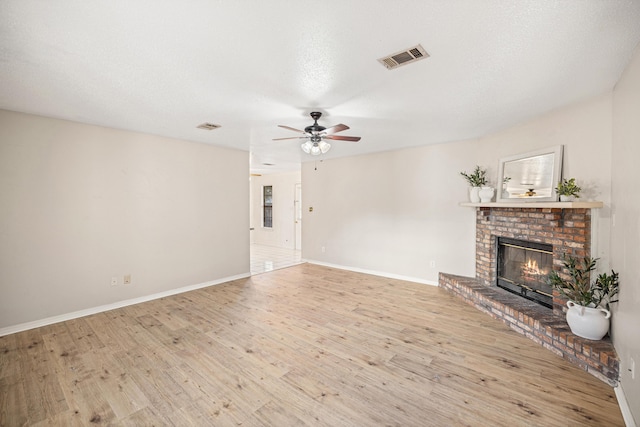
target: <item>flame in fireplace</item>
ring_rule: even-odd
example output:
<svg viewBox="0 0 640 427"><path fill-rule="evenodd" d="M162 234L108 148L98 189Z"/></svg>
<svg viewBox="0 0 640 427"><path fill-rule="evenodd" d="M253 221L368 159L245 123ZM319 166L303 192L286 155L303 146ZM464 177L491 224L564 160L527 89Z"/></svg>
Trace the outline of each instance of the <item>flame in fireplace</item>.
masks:
<svg viewBox="0 0 640 427"><path fill-rule="evenodd" d="M534 274L538 274L539 272L538 265L536 260L529 259L523 268L524 272L529 272Z"/></svg>
<svg viewBox="0 0 640 427"><path fill-rule="evenodd" d="M525 279L536 279L541 276L546 274L548 274L540 269L536 260L529 258L526 263L523 264L522 269L522 274Z"/></svg>

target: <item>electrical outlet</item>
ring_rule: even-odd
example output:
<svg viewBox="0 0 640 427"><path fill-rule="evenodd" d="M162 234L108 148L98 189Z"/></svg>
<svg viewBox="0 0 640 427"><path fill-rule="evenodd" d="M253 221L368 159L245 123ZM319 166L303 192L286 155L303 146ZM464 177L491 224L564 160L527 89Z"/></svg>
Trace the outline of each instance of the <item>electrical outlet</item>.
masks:
<svg viewBox="0 0 640 427"><path fill-rule="evenodd" d="M131 284L131 276L130 274L126 274L123 279L123 283L124 285L128 285Z"/></svg>
<svg viewBox="0 0 640 427"><path fill-rule="evenodd" d="M321 248L321 252L324 253L325 253L326 249L325 246L322 246Z"/></svg>
<svg viewBox="0 0 640 427"><path fill-rule="evenodd" d="M430 263L430 268L435 268L436 265L435 260L431 260Z"/></svg>
<svg viewBox="0 0 640 427"><path fill-rule="evenodd" d="M118 285L118 281L117 276L116 278L115 276L111 278L111 286L116 286Z"/></svg>

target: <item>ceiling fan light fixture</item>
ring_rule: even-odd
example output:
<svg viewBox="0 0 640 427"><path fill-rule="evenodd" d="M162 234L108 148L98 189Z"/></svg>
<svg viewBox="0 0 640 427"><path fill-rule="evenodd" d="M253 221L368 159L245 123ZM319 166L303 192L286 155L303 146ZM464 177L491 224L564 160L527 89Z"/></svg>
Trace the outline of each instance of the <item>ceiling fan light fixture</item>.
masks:
<svg viewBox="0 0 640 427"><path fill-rule="evenodd" d="M331 146L330 144L322 140L318 142L311 139L301 144L301 148L305 153L310 154L315 156L326 153L330 150Z"/></svg>
<svg viewBox="0 0 640 427"><path fill-rule="evenodd" d="M313 146L313 144L312 142L308 140L301 145L301 148L305 153L310 154Z"/></svg>
<svg viewBox="0 0 640 427"><path fill-rule="evenodd" d="M328 152L330 150L331 146L330 144L324 141L320 141L322 142L318 143L318 146L322 154L324 154Z"/></svg>

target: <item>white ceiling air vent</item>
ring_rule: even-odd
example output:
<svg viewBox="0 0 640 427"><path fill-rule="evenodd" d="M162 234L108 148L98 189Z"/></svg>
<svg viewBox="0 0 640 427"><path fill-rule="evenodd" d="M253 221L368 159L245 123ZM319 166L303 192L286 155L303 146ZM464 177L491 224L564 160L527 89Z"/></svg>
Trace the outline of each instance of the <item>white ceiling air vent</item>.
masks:
<svg viewBox="0 0 640 427"><path fill-rule="evenodd" d="M421 45L417 45L413 47L379 59L377 60L388 69L391 70L417 61L429 57L429 55Z"/></svg>
<svg viewBox="0 0 640 427"><path fill-rule="evenodd" d="M205 122L197 126L198 129L211 130L213 130L221 127L221 125L212 124L212 123Z"/></svg>

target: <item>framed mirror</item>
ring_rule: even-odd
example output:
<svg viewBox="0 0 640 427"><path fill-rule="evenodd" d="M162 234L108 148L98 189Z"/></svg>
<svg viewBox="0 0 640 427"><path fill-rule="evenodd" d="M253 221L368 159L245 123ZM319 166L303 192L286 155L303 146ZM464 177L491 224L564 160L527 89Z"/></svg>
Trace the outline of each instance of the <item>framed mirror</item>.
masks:
<svg viewBox="0 0 640 427"><path fill-rule="evenodd" d="M558 201L555 188L562 176L561 171L562 165L563 145L548 148L500 159L497 190L497 202L527 202Z"/></svg>

